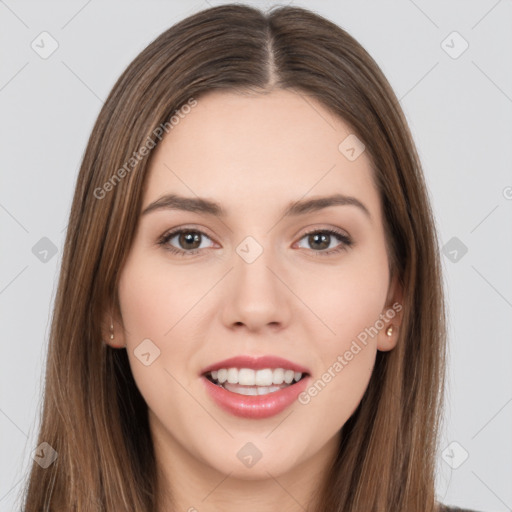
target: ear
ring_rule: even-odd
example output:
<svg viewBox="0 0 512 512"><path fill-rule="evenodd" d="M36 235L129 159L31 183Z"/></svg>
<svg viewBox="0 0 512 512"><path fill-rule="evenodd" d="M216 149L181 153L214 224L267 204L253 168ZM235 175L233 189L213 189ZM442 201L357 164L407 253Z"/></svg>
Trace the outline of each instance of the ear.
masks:
<svg viewBox="0 0 512 512"><path fill-rule="evenodd" d="M116 315L113 315L111 311L107 311L104 316L101 329L103 342L111 347L116 349L125 348L126 346L124 334L124 330L120 322L117 320Z"/></svg>
<svg viewBox="0 0 512 512"><path fill-rule="evenodd" d="M395 273L391 280L385 307L382 311L381 318L384 325L379 331L377 339L377 349L381 351L390 351L396 346L400 329L402 323L403 309L403 288L399 281L397 274Z"/></svg>

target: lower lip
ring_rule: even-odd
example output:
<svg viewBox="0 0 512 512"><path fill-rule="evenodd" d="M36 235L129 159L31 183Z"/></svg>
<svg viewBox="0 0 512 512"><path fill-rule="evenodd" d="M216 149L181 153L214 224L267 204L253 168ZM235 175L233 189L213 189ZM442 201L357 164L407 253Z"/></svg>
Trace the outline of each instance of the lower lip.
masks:
<svg viewBox="0 0 512 512"><path fill-rule="evenodd" d="M280 390L263 395L251 396L238 394L227 390L215 384L203 375L201 378L205 383L207 391L214 401L224 410L234 415L245 418L260 419L271 417L277 415L288 407L297 399L298 395L306 389L309 376L305 377L295 384L288 386Z"/></svg>

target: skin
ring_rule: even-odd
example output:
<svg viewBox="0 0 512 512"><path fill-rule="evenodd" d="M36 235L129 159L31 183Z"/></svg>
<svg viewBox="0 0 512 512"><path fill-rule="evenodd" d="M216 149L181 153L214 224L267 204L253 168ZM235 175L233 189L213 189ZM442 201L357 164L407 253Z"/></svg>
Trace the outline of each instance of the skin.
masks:
<svg viewBox="0 0 512 512"><path fill-rule="evenodd" d="M350 127L311 98L290 91L276 90L265 95L213 91L198 99L198 105L154 148L141 211L165 193L204 197L220 203L229 212L225 218L177 210L157 210L141 216L134 242L121 275L119 294L122 318L115 318L115 339L110 345L127 349L134 378L149 408L149 420L161 476L159 482L162 495L172 491L179 511L238 511L242 502L246 511L302 511L311 503L339 443L339 430L356 409L369 383L377 350L388 351L396 345L400 314L393 319L394 333L388 337L382 328L344 368L306 405L297 402L277 416L265 419L242 419L220 409L209 397L200 378L201 369L212 363L239 354L282 356L310 368L313 383L347 351L359 333L371 326L402 297L402 291L389 274L380 199L373 181L369 158L365 152L351 162L337 148L351 132ZM354 205L333 206L297 217L282 218L282 210L293 201L330 195L337 191L358 198L370 211L371 219ZM157 242L167 231L180 227L202 231L199 253L183 256L172 254ZM352 238L353 246L321 257L318 252L339 248L343 243L331 235L323 249L304 234L311 229L338 229ZM250 265L236 253L237 246L250 234L263 247L263 253ZM150 366L143 365L133 352L148 337L161 352ZM261 451L263 457L250 469L240 462L236 453L249 441ZM193 246L175 236L166 245L188 251ZM171 509L163 498L161 510Z"/></svg>

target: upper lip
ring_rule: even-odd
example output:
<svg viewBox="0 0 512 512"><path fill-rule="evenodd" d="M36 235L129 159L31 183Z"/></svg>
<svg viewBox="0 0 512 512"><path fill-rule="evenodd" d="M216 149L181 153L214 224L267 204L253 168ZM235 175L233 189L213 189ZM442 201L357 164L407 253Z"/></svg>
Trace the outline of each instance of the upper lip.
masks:
<svg viewBox="0 0 512 512"><path fill-rule="evenodd" d="M240 355L214 363L202 369L200 374L206 374L212 371L224 368L248 368L256 370L270 368L282 368L286 370L291 370L298 372L310 374L310 370L302 365L280 357L271 355L261 356Z"/></svg>

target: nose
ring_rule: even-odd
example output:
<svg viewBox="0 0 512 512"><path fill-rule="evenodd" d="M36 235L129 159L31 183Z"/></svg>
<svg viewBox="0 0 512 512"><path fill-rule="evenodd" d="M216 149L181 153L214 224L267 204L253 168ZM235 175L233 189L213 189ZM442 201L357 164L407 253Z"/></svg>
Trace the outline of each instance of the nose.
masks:
<svg viewBox="0 0 512 512"><path fill-rule="evenodd" d="M286 285L286 273L276 260L271 250L266 249L253 261L247 260L235 253L233 258L234 268L230 273L224 290L225 296L221 302L223 323L229 328L246 329L253 332L269 329L277 331L284 328L289 324L292 308L293 295Z"/></svg>

